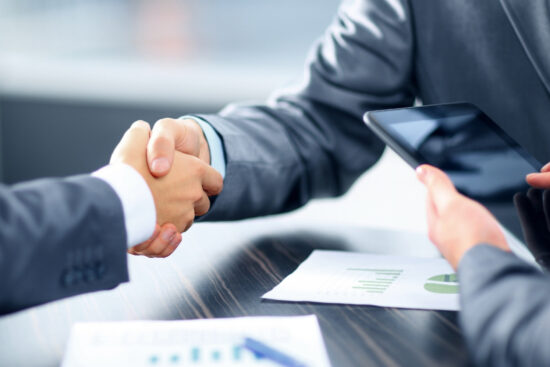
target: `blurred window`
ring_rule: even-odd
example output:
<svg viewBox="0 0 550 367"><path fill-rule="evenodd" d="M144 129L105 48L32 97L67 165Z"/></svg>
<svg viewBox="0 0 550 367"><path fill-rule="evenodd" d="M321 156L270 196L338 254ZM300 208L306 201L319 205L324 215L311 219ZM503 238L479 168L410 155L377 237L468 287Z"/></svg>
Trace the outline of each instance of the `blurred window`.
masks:
<svg viewBox="0 0 550 367"><path fill-rule="evenodd" d="M0 56L6 54L36 58L72 59L142 60L175 63L222 62L226 65L251 63L269 66L300 68L309 47L322 33L336 13L339 0L113 0L0 0Z"/></svg>

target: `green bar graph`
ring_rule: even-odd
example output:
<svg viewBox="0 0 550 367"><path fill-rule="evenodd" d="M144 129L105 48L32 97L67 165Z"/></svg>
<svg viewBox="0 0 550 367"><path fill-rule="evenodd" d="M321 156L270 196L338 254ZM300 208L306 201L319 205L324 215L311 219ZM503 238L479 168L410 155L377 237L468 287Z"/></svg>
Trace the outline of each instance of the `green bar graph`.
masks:
<svg viewBox="0 0 550 367"><path fill-rule="evenodd" d="M353 287L352 285L352 289L362 290L368 293L372 293L383 294L399 277L403 271L402 269L388 269L366 268L347 268L346 271L357 272L363 272L366 279L359 279Z"/></svg>

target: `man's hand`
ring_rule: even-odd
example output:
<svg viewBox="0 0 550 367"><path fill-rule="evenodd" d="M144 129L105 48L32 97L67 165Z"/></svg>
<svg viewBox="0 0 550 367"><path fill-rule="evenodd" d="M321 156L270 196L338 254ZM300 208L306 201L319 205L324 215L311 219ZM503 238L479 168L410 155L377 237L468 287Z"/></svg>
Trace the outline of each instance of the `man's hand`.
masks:
<svg viewBox="0 0 550 367"><path fill-rule="evenodd" d="M141 254L152 257L167 256L173 251L181 239L178 233L185 231L192 225L195 215L203 215L209 210L210 204L207 193L218 194L222 189L223 181L219 173L197 157L186 155L177 152L172 156L174 169L163 177L157 179L150 174L146 158L146 151L151 131L149 125L141 120L134 123L126 133L112 154L111 163L124 163L132 166L142 175L151 190L155 203L157 215L157 223L164 225L162 230L158 227L149 241L132 248L129 252L135 254Z"/></svg>
<svg viewBox="0 0 550 367"><path fill-rule="evenodd" d="M526 180L528 184L536 188L545 189L550 189L550 163L548 163L541 169L540 173L532 173L526 176Z"/></svg>
<svg viewBox="0 0 550 367"><path fill-rule="evenodd" d="M201 128L196 122L190 119L181 120L177 119L166 118L160 120L155 123L147 149L147 156L149 168L151 172L154 176L159 177L166 175L171 169L174 157L176 151L197 157L207 164L210 164L210 154L208 144Z"/></svg>
<svg viewBox="0 0 550 367"><path fill-rule="evenodd" d="M506 241L497 221L487 209L480 204L458 193L447 175L437 168L422 164L417 170L417 178L428 188L427 201L427 215L430 240L436 245L442 254L455 269L466 251L478 244L490 244L503 250L510 251Z"/></svg>

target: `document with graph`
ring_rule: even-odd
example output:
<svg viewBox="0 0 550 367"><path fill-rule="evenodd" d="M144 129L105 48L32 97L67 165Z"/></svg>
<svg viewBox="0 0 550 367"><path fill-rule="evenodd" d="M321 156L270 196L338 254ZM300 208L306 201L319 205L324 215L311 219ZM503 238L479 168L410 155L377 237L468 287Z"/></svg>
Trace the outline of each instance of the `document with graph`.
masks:
<svg viewBox="0 0 550 367"><path fill-rule="evenodd" d="M73 327L62 367L101 367L180 366L279 366L281 365L244 347L245 338L253 338L307 366L330 367L320 328L315 315L290 317L252 317L198 320L172 321L133 321L90 323L77 323Z"/></svg>
<svg viewBox="0 0 550 367"><path fill-rule="evenodd" d="M451 267L443 258L421 258L334 251L325 251L315 250L297 269L272 290L261 298L285 301L367 305L419 309L448 310L459 310L458 284L456 275Z"/></svg>

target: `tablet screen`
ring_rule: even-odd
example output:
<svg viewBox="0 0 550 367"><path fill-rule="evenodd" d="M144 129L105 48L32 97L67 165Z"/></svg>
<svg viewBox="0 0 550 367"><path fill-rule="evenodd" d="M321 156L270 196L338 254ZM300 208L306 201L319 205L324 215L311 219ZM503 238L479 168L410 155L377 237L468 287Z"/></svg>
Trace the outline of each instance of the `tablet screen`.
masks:
<svg viewBox="0 0 550 367"><path fill-rule="evenodd" d="M394 139L393 143L399 145L413 158L408 160L419 164L426 163L436 166L447 173L459 191L486 206L499 220L503 225L520 239L522 238L521 228L513 201L514 194L518 192L526 192L529 187L524 179L527 174L540 170L541 164L530 155L487 116L473 105L465 104L452 104L375 112L373 117L383 130Z"/></svg>

